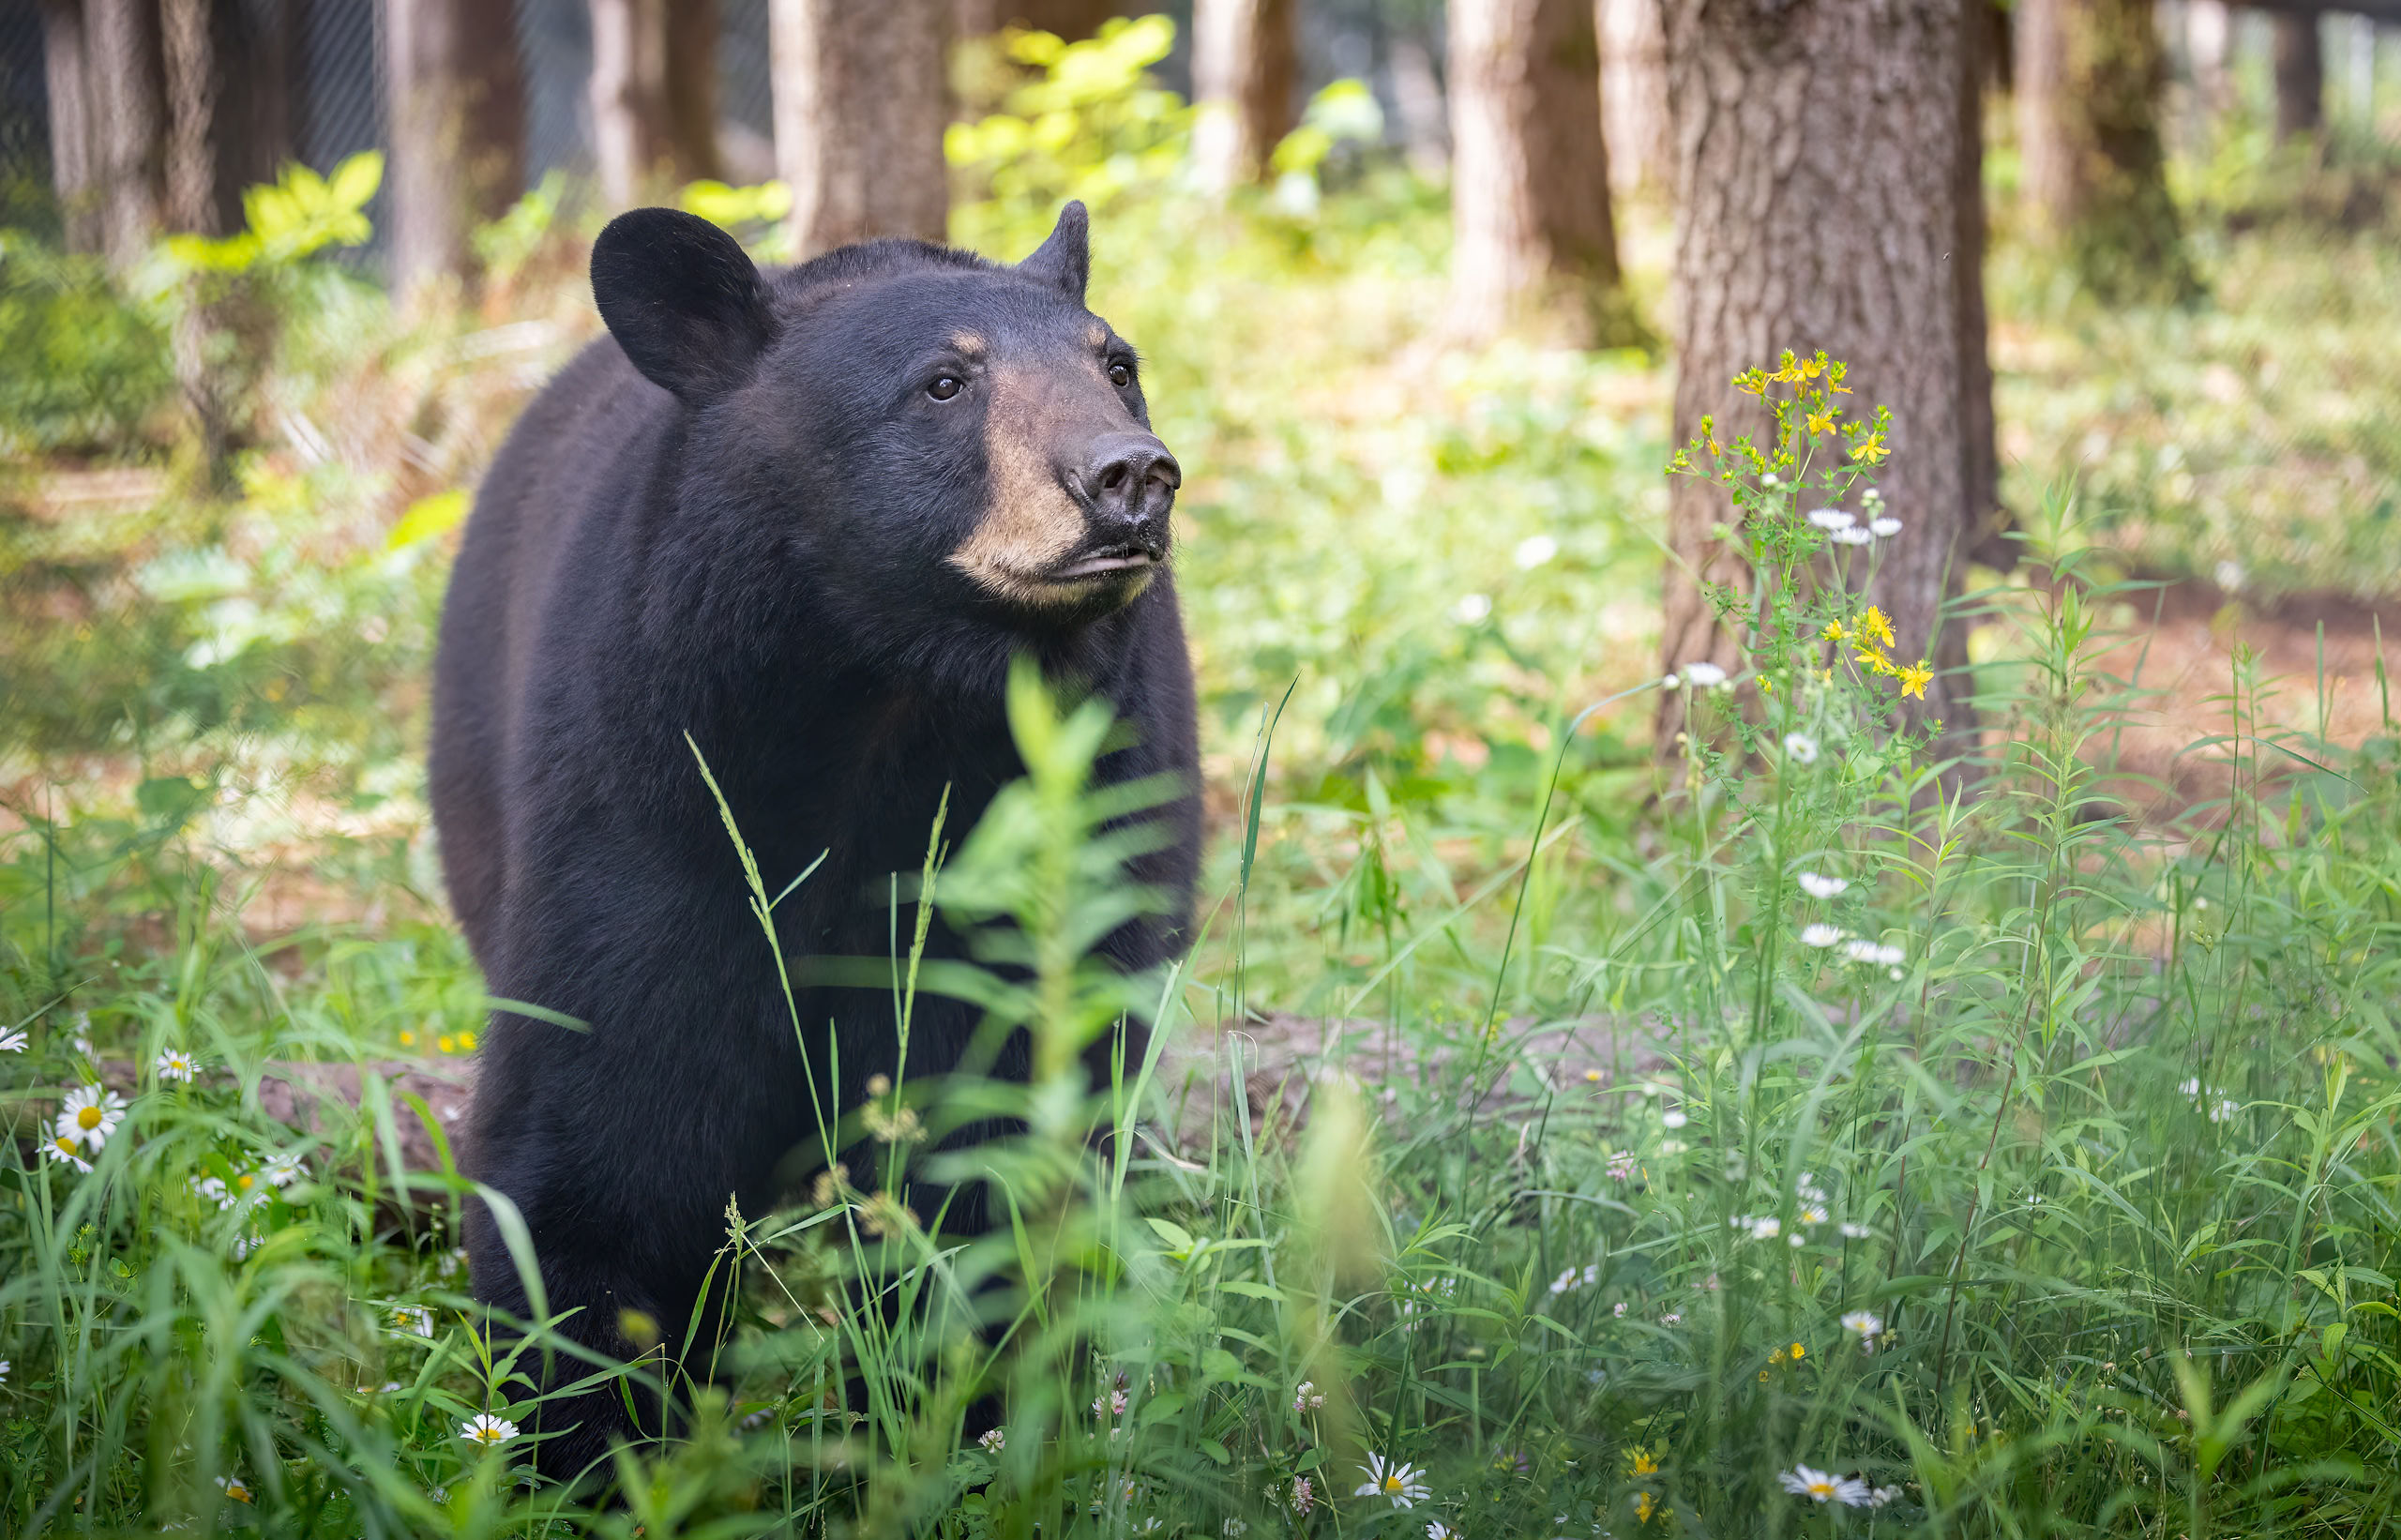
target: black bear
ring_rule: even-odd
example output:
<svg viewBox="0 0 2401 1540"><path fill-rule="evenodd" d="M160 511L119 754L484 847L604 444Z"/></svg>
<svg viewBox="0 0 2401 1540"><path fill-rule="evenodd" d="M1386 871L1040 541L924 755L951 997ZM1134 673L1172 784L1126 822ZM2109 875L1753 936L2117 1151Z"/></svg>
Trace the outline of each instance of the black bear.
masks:
<svg viewBox="0 0 2401 1540"><path fill-rule="evenodd" d="M1122 929L1107 947L1129 970L1155 965L1182 948L1200 838L1192 679L1168 555L1179 465L1151 430L1134 350L1086 307L1087 214L1072 202L1041 249L1014 267L926 242L880 239L765 275L715 225L668 209L635 210L610 223L592 252L593 293L608 330L525 411L484 479L450 584L435 663L430 793L451 899L494 996L575 1019L582 1030L499 1009L485 1041L467 1166L522 1213L550 1305L580 1343L627 1357L627 1323L647 1318L672 1344L701 1303L730 1196L760 1213L818 1140L827 1041L800 1044L734 849L686 735L704 757L771 889L825 859L774 912L787 957L888 957L892 873L917 871L943 796L958 831L1023 770L1004 719L1005 677L1021 655L1067 689L1100 696L1133 731L1099 765L1110 782L1168 773L1190 790L1164 810L1170 834L1132 875L1174 898L1175 913ZM829 988L799 999L808 1034L838 1040L841 1110L898 1054L889 996ZM572 1475L635 1431L613 1386L545 1412L544 1470ZM977 1023L966 1005L926 999L915 1012L911 1075L951 1069ZM468 1242L478 1297L521 1315L529 1304L493 1219L476 1204ZM937 925L932 953L960 955L960 939Z"/></svg>

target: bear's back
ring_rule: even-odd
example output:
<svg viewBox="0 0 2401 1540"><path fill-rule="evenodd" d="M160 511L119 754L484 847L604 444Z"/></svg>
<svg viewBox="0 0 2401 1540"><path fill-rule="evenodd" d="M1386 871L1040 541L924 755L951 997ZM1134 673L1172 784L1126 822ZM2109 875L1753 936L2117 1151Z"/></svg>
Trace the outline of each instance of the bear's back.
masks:
<svg viewBox="0 0 2401 1540"><path fill-rule="evenodd" d="M614 339L604 335L581 351L525 409L482 479L454 566L435 656L429 788L451 902L479 960L490 968L492 919L506 883L506 822L503 779L547 610L575 530L583 521L637 501L656 476L676 411L672 396L638 374Z"/></svg>

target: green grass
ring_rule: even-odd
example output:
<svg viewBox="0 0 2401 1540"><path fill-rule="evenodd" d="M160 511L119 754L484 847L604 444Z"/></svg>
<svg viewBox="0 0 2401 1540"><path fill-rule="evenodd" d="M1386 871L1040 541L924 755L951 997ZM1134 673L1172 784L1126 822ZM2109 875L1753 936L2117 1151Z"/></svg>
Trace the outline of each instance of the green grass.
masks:
<svg viewBox="0 0 2401 1540"><path fill-rule="evenodd" d="M1702 698L1702 752L1662 787L1648 758L1666 373L1655 358L1436 347L1446 233L1439 194L1372 166L1304 216L1138 186L1100 208L1095 304L1146 348L1161 430L1189 468L1178 556L1200 680L1212 840L1201 945L1170 977L1116 980L1081 958L1128 900L1081 778L1100 726L1021 694L1013 712L1033 773L931 877L932 894L1025 980L914 965L900 914L895 970L1036 1034L1035 1084L895 1087L858 1125L903 1145L971 1109L1016 1110L1028 1132L992 1152L1014 1222L976 1245L936 1247L883 1184L829 1182L728 1243L744 1306L677 1441L622 1462L618 1505L532 1482L524 1435L487 1451L461 1435L482 1413L532 1427L528 1365L475 1314L454 1250L466 1182L401 1159L421 1113L375 1066L457 1059L483 1025L483 987L439 903L419 772L424 672L457 500L528 384L585 335L573 218L533 209L501 313L395 320L361 287L312 268L277 336L239 496L211 501L129 400L48 416L162 478L139 506L60 518L23 458L1 533L8 826L0 835L0 1532L387 1534L1336 1535L2090 1535L2385 1534L2401 1510L2401 738L2378 672L2379 727L2363 744L2270 724L2325 718L2326 679L2269 680L2239 654L2197 746L2227 794L2129 820L2115 744L2149 698L2100 616L2148 612L2126 567L2209 570L2231 550L2260 586L2358 586L2385 538L2352 490L2386 488L2381 249L2203 205L2208 308L2105 316L2051 294L2030 254L1996 257L2002 416L2043 577L1971 596L1994 747L1976 796L1956 801L1893 718L1893 683L1845 663L1826 681L1805 639L1853 607L1809 578L1790 504L1746 483L1771 609L1749 656L1771 690L1756 725ZM1115 163L1083 144L960 214L962 233L1004 253L1032 247L1052 199ZM89 1174L41 1155L59 1094L103 1075L132 1094ZM1245 1095L1274 1026L1254 1011L1364 1022L1347 1059L1271 1063L1306 1093ZM1160 1053L1093 1093L1062 1069L1128 1010L1158 1020ZM296 1126L275 1115L293 1064L366 1067L364 1097ZM1121 92L1094 111L1093 143L1173 148L1181 119ZM1821 1505L1782 1484L1801 1465L1887 1492L1880 1506ZM1369 1457L1423 1470L1414 1506L1353 1494ZM962 1438L961 1409L987 1383L1009 1409L999 1451ZM191 1083L159 1079L167 1050L201 1060ZM2205 410L2221 360L2243 393ZM2086 494L2039 496L2081 463Z"/></svg>

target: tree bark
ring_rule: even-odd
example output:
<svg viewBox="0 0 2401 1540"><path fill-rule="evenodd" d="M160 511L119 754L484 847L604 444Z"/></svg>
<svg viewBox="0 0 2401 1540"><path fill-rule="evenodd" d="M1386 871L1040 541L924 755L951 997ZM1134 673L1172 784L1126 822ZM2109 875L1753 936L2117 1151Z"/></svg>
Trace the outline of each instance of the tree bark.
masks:
<svg viewBox="0 0 2401 1540"><path fill-rule="evenodd" d="M213 35L210 0L163 0L159 7L167 108L164 219L171 229L210 234L220 234L217 198L217 129L222 78Z"/></svg>
<svg viewBox="0 0 2401 1540"><path fill-rule="evenodd" d="M614 211L646 203L667 155L668 112L666 81L667 0L588 0L593 50L588 89L596 177L604 203Z"/></svg>
<svg viewBox="0 0 2401 1540"><path fill-rule="evenodd" d="M2274 132L2277 143L2318 134L2323 126L2324 72L2319 17L2313 14L2280 14L2273 18L2273 42Z"/></svg>
<svg viewBox="0 0 2401 1540"><path fill-rule="evenodd" d="M1272 152L1296 123L1298 68L1295 0L1195 0L1192 30L1194 100L1200 110L1193 144L1196 171L1203 186L1220 192L1268 176Z"/></svg>
<svg viewBox="0 0 2401 1540"><path fill-rule="evenodd" d="M1619 197L1663 193L1672 182L1674 145L1667 92L1665 42L1660 17L1660 0L1599 0L1599 30L1601 59L1601 99L1611 190Z"/></svg>
<svg viewBox="0 0 2401 1540"><path fill-rule="evenodd" d="M1601 116L1599 63L1593 0L1452 0L1448 10L1454 240L1450 325L1465 339L1483 340L1525 324L1563 330L1570 343L1583 346L1618 329L1623 305Z"/></svg>
<svg viewBox="0 0 2401 1540"><path fill-rule="evenodd" d="M2037 227L2063 244L2085 286L2112 300L2188 297L2198 280L2183 245L2180 219L2167 191L2157 109L2166 67L2151 0L2021 0L2016 8L2016 97L2024 191Z"/></svg>
<svg viewBox="0 0 2401 1540"><path fill-rule="evenodd" d="M723 168L717 143L717 58L719 25L717 0L674 0L667 8L664 96L669 154L677 180L722 179Z"/></svg>
<svg viewBox="0 0 2401 1540"><path fill-rule="evenodd" d="M80 0L43 0L45 77L53 189L60 206L64 245L72 252L98 252L103 247L97 169L97 121L88 60L88 41Z"/></svg>
<svg viewBox="0 0 2401 1540"><path fill-rule="evenodd" d="M770 0L771 63L778 165L793 194L792 229L803 258L852 242L882 236L944 238L949 191L942 142L948 116L944 71L952 0L884 0L869 22L840 0Z"/></svg>
<svg viewBox="0 0 2401 1540"><path fill-rule="evenodd" d="M388 87L391 264L395 287L405 294L443 277L464 279L472 272L470 235L474 223L500 216L522 189L525 87L510 8L475 0L398 0L383 8Z"/></svg>
<svg viewBox="0 0 2401 1540"><path fill-rule="evenodd" d="M957 35L963 38L985 36L1012 25L1051 33L1070 42L1095 36L1103 23L1122 12L1121 0L958 0L955 14Z"/></svg>
<svg viewBox="0 0 2401 1540"><path fill-rule="evenodd" d="M1677 137L1675 274L1680 293L1673 432L1683 443L1711 415L1719 440L1769 436L1765 412L1728 384L1738 370L1820 349L1850 365L1849 407L1892 409L1891 454L1876 477L1905 532L1884 545L1871 596L1894 620L1899 658L1930 657L1939 672L1915 719L1942 722L1939 753L1963 752L1975 741L1962 628L1938 625L1942 601L1958 588L1970 531L1990 512L1991 418L1982 325L1981 209L1981 147L1969 92L1981 66L1965 0L1865 0L1855 5L1790 7L1769 0L1666 0L1667 67ZM1731 670L1741 661L1696 580L1746 585L1744 553L1714 534L1735 515L1714 481L1678 476L1671 494L1664 662L1669 671L1703 659ZM1667 692L1659 722L1661 750L1675 755L1684 696Z"/></svg>
<svg viewBox="0 0 2401 1540"><path fill-rule="evenodd" d="M94 151L101 246L112 266L127 269L143 257L160 227L165 143L164 83L155 0L88 0L84 11L87 65L95 116Z"/></svg>

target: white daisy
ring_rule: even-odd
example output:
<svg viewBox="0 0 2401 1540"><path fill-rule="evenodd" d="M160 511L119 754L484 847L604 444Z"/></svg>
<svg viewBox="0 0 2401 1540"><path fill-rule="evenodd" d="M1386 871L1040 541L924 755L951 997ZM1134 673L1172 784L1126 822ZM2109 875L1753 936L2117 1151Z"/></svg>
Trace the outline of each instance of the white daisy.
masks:
<svg viewBox="0 0 2401 1540"><path fill-rule="evenodd" d="M1749 1223L1749 1233L1753 1239L1767 1240L1778 1237L1782 1232L1780 1217L1770 1215L1753 1219Z"/></svg>
<svg viewBox="0 0 2401 1540"><path fill-rule="evenodd" d="M1802 1224L1811 1226L1820 1226L1825 1224L1830 1216L1824 1208L1813 1205L1802 1207L1796 1214L1796 1219Z"/></svg>
<svg viewBox="0 0 2401 1540"><path fill-rule="evenodd" d="M81 1173L89 1174L93 1170L92 1165L78 1155L78 1143L71 1136L61 1133L44 1145L44 1153L53 1163L71 1166Z"/></svg>
<svg viewBox="0 0 2401 1540"><path fill-rule="evenodd" d="M1840 1325L1859 1337L1864 1347L1872 1351L1875 1341L1882 1333L1884 1323L1875 1313L1864 1310L1855 1310L1844 1314L1839 1321Z"/></svg>
<svg viewBox="0 0 2401 1540"><path fill-rule="evenodd" d="M1787 1492L1810 1498L1817 1502L1839 1502L1849 1506L1864 1506L1871 1500L1865 1484L1852 1477L1842 1477L1797 1464L1793 1470L1780 1473L1779 1480Z"/></svg>
<svg viewBox="0 0 2401 1540"><path fill-rule="evenodd" d="M63 1138L72 1138L96 1154L113 1134L126 1112L126 1104L120 1095L96 1085L82 1085L66 1092L56 1122L56 1132Z"/></svg>
<svg viewBox="0 0 2401 1540"><path fill-rule="evenodd" d="M1879 538L1889 538L1900 533L1903 527L1902 521L1895 517L1880 516L1871 520L1868 526L1871 533Z"/></svg>
<svg viewBox="0 0 2401 1540"><path fill-rule="evenodd" d="M1458 1540L1457 1532L1440 1520L1428 1521L1425 1531L1427 1540Z"/></svg>
<svg viewBox="0 0 2401 1540"><path fill-rule="evenodd" d="M1844 938L1844 932L1838 928L1828 923L1817 922L1805 927L1799 936L1805 944L1820 949L1832 946Z"/></svg>
<svg viewBox="0 0 2401 1540"><path fill-rule="evenodd" d="M1804 732L1795 732L1784 735L1782 742L1787 755L1795 762L1805 765L1815 763L1820 754L1820 746L1815 738Z"/></svg>
<svg viewBox="0 0 2401 1540"><path fill-rule="evenodd" d="M1408 1508L1428 1496L1429 1489L1423 1482L1423 1472L1418 1468L1403 1463L1386 1461L1382 1456L1370 1453L1361 1472L1369 1478L1353 1491L1356 1497L1386 1497L1395 1508Z"/></svg>
<svg viewBox="0 0 2401 1540"><path fill-rule="evenodd" d="M238 1200L223 1180L212 1174L195 1178L191 1185L196 1195L212 1203L221 1212L232 1209Z"/></svg>
<svg viewBox="0 0 2401 1540"><path fill-rule="evenodd" d="M1514 552L1515 564L1522 569L1531 569L1546 564L1555 557L1559 549L1557 540L1548 534L1537 534L1519 542Z"/></svg>
<svg viewBox="0 0 2401 1540"><path fill-rule="evenodd" d="M1852 939L1844 942L1844 954L1847 959L1854 963L1872 964L1878 962L1880 949L1878 944L1862 939Z"/></svg>
<svg viewBox="0 0 2401 1540"><path fill-rule="evenodd" d="M279 1189L286 1188L304 1174L302 1156L295 1153L286 1153L275 1155L267 1160L258 1173L260 1179Z"/></svg>
<svg viewBox="0 0 2401 1540"><path fill-rule="evenodd" d="M23 1053L28 1046L28 1034L21 1030L0 1031L0 1052Z"/></svg>
<svg viewBox="0 0 2401 1540"><path fill-rule="evenodd" d="M460 1437L488 1447L495 1447L517 1438L519 1431L516 1424L486 1412L461 1425Z"/></svg>
<svg viewBox="0 0 2401 1540"><path fill-rule="evenodd" d="M163 1081L189 1082L196 1077L196 1063L190 1055L179 1049L168 1049L159 1054L154 1064L154 1069L159 1079Z"/></svg>
<svg viewBox="0 0 2401 1540"><path fill-rule="evenodd" d="M1722 667L1707 661L1693 661L1684 665L1682 672L1684 681L1694 689L1706 689L1723 685L1729 676Z"/></svg>
<svg viewBox="0 0 2401 1540"><path fill-rule="evenodd" d="M1873 544L1877 536L1869 529L1854 525L1832 531L1828 536L1833 542L1850 546L1865 546Z"/></svg>
<svg viewBox="0 0 2401 1540"><path fill-rule="evenodd" d="M1850 885L1848 880L1805 870L1798 875L1799 885L1812 898L1825 899L1839 896Z"/></svg>
<svg viewBox="0 0 2401 1540"><path fill-rule="evenodd" d="M1832 507L1820 507L1807 512L1805 516L1807 522L1822 530L1834 532L1850 528L1856 523L1856 516L1850 511Z"/></svg>

